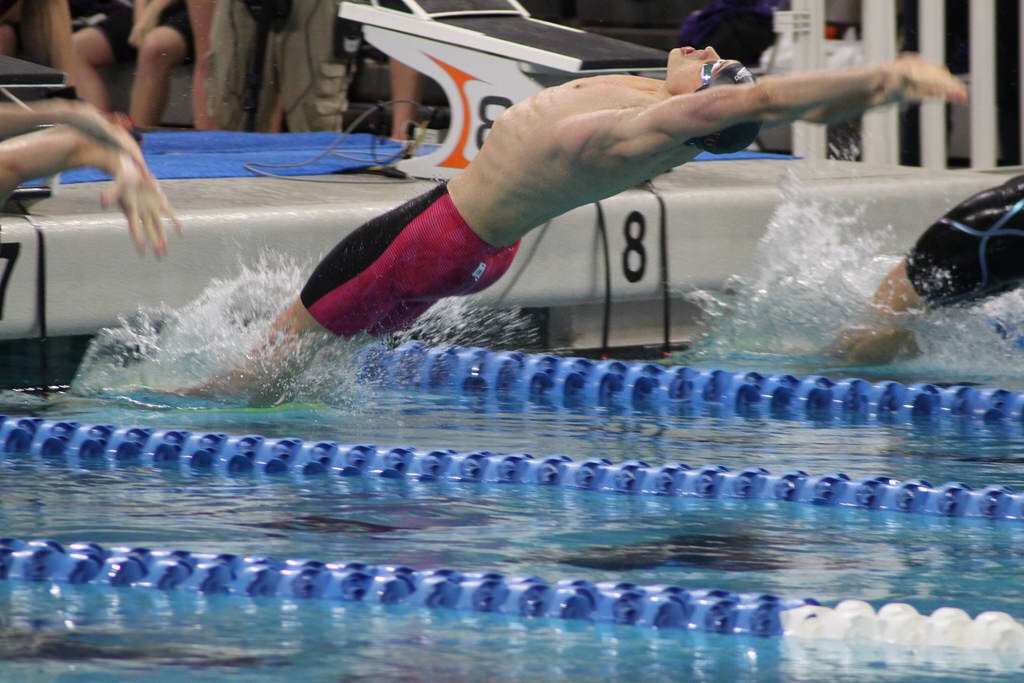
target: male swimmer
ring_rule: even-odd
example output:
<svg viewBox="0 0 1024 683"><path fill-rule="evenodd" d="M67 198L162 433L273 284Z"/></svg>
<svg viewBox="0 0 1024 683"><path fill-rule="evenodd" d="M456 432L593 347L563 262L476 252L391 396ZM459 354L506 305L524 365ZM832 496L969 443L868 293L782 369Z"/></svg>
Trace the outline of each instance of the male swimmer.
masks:
<svg viewBox="0 0 1024 683"><path fill-rule="evenodd" d="M253 396L264 395L291 368L287 355L302 335L321 330L348 337L363 332L381 336L407 325L442 297L478 292L498 279L510 265L522 236L567 210L617 194L695 158L701 151L726 152L742 149L752 142L761 125L774 126L801 120L826 124L850 119L875 106L937 98L963 104L967 89L944 68L908 54L886 65L765 77L756 82L740 62L721 59L714 49L685 47L669 52L665 79L626 75L605 75L575 80L542 91L510 107L495 123L484 145L468 167L450 181L373 220L343 239L316 268L297 299L273 322L267 346L254 350L245 364L206 383L198 391L205 394L246 392Z"/></svg>
<svg viewBox="0 0 1024 683"><path fill-rule="evenodd" d="M880 364L919 352L913 333L899 322L916 313L945 306L971 303L1013 289L1024 283L1024 262L1021 258L1021 241L1024 237L1024 175L1019 175L996 187L979 192L954 207L926 230L906 256L883 280L873 297L872 308L882 322L864 328L843 330L832 351L854 364Z"/></svg>
<svg viewBox="0 0 1024 683"><path fill-rule="evenodd" d="M148 169L137 143L125 129L107 120L106 116L90 104L60 99L36 101L31 108L9 103L0 104L0 206L22 182L51 175L61 171L84 166L96 168L111 175L113 182L101 195L103 206L117 202L127 219L129 233L139 253L144 254L148 243L157 257L162 257L168 249L162 219L168 217L180 234L180 225L159 185Z"/></svg>

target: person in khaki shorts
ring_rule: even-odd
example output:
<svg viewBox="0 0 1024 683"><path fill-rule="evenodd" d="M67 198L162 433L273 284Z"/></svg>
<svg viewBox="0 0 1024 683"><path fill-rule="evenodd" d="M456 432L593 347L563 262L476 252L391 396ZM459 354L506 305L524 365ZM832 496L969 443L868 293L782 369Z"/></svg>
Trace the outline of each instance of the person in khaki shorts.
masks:
<svg viewBox="0 0 1024 683"><path fill-rule="evenodd" d="M277 19L269 33L254 130L260 132L341 131L343 114L347 106L347 90L350 80L345 63L334 56L334 30L341 0L291 0L290 7L287 17ZM244 108L247 95L247 77L257 38L257 22L249 6L259 9L264 3L250 0L218 0L213 17L207 86L208 105L217 127L226 130L245 130L248 116Z"/></svg>

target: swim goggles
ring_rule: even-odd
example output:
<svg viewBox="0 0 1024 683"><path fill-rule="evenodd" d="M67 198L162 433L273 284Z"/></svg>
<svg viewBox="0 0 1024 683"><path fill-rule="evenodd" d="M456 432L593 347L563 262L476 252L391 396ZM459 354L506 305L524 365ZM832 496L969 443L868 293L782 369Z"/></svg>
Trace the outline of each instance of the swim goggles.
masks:
<svg viewBox="0 0 1024 683"><path fill-rule="evenodd" d="M724 60L719 60L702 64L701 71L701 77L702 85L697 90L697 92L710 87L710 83L716 69L723 64Z"/></svg>

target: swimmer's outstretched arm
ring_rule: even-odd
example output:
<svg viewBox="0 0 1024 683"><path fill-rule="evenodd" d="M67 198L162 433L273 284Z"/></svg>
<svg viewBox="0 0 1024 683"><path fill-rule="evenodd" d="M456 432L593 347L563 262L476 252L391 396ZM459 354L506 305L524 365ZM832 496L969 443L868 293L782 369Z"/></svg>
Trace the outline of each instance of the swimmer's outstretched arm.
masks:
<svg viewBox="0 0 1024 683"><path fill-rule="evenodd" d="M705 91L667 98L636 117L623 131L623 138L629 139L651 134L685 140L714 133L735 124L756 121L768 126L782 125L799 120L818 123L835 123L853 118L872 108L892 103L908 103L935 98L961 104L967 101L966 87L943 66L927 62L916 55L907 54L890 63L856 69L826 70L762 77L756 83L727 88L712 88ZM655 138L653 147L662 144Z"/></svg>
<svg viewBox="0 0 1024 683"><path fill-rule="evenodd" d="M113 179L113 183L101 196L102 205L118 204L127 218L130 235L140 254L144 253L148 242L157 258L166 254L167 245L163 222L165 217L171 220L179 234L181 227L158 183L144 164L140 165L133 155L119 147L105 145L75 129L65 126L51 128L15 136L0 143L0 199L5 199L22 182L78 167L93 167L108 173Z"/></svg>
<svg viewBox="0 0 1024 683"><path fill-rule="evenodd" d="M915 53L905 53L893 62L849 71L832 71L828 73L835 89L827 101L816 107L812 107L799 116L799 120L826 124L843 122L860 115L873 108L890 104L911 104L930 99L943 100L956 104L966 104L968 96L966 87L962 81L951 74L945 66L928 62ZM786 120L775 122L765 120L768 125L790 122ZM800 78L796 75L765 78ZM861 85L866 87L858 88L856 81L861 78Z"/></svg>
<svg viewBox="0 0 1024 683"><path fill-rule="evenodd" d="M920 351L913 331L902 324L900 319L924 309L924 302L914 289L907 273L907 263L904 258L883 280L872 298L870 315L872 319L863 326L844 329L838 335L828 353L856 365L876 365L890 363L898 358L917 355Z"/></svg>
<svg viewBox="0 0 1024 683"><path fill-rule="evenodd" d="M0 103L0 140L32 131L43 125L66 125L76 129L99 143L134 154L138 150L125 145L125 133L120 127L109 121L106 115L91 105L84 102L64 99L50 99L32 102L31 108L12 103ZM137 158L141 159L141 152Z"/></svg>

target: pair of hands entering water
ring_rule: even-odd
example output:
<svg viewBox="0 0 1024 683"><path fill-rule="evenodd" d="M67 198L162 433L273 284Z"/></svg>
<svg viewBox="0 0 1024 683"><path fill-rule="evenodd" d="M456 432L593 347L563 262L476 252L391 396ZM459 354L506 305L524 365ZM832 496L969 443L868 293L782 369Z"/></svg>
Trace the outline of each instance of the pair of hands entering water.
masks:
<svg viewBox="0 0 1024 683"><path fill-rule="evenodd" d="M141 255L150 247L158 259L167 253L167 243L164 220L169 220L180 235L181 226L159 184L148 168L138 143L129 131L127 117L109 116L83 102L54 99L33 103L32 108L18 104L0 104L0 196L5 198L23 182L52 175L71 168L92 167L111 175L112 184L100 194L103 206L117 205L126 217L131 238Z"/></svg>
<svg viewBox="0 0 1024 683"><path fill-rule="evenodd" d="M118 127L117 134L123 151L119 156L113 178L113 185L102 193L101 202L104 207L116 203L127 218L130 235L139 253L144 255L148 242L157 258L161 258L167 253L167 243L163 220L167 218L172 224L178 236L182 235L182 227L158 183L146 164L136 141L126 130Z"/></svg>
<svg viewBox="0 0 1024 683"><path fill-rule="evenodd" d="M148 245L159 259L167 253L167 242L163 219L168 219L179 236L182 232L181 225L160 186L148 167L136 139L127 131L131 121L121 115L114 115L109 122L99 111L88 107L93 111L82 111L78 120L82 126L81 130L119 152L111 167L106 169L112 176L112 185L101 194L101 202L104 208L117 203L127 219L130 236L140 254L145 254Z"/></svg>

